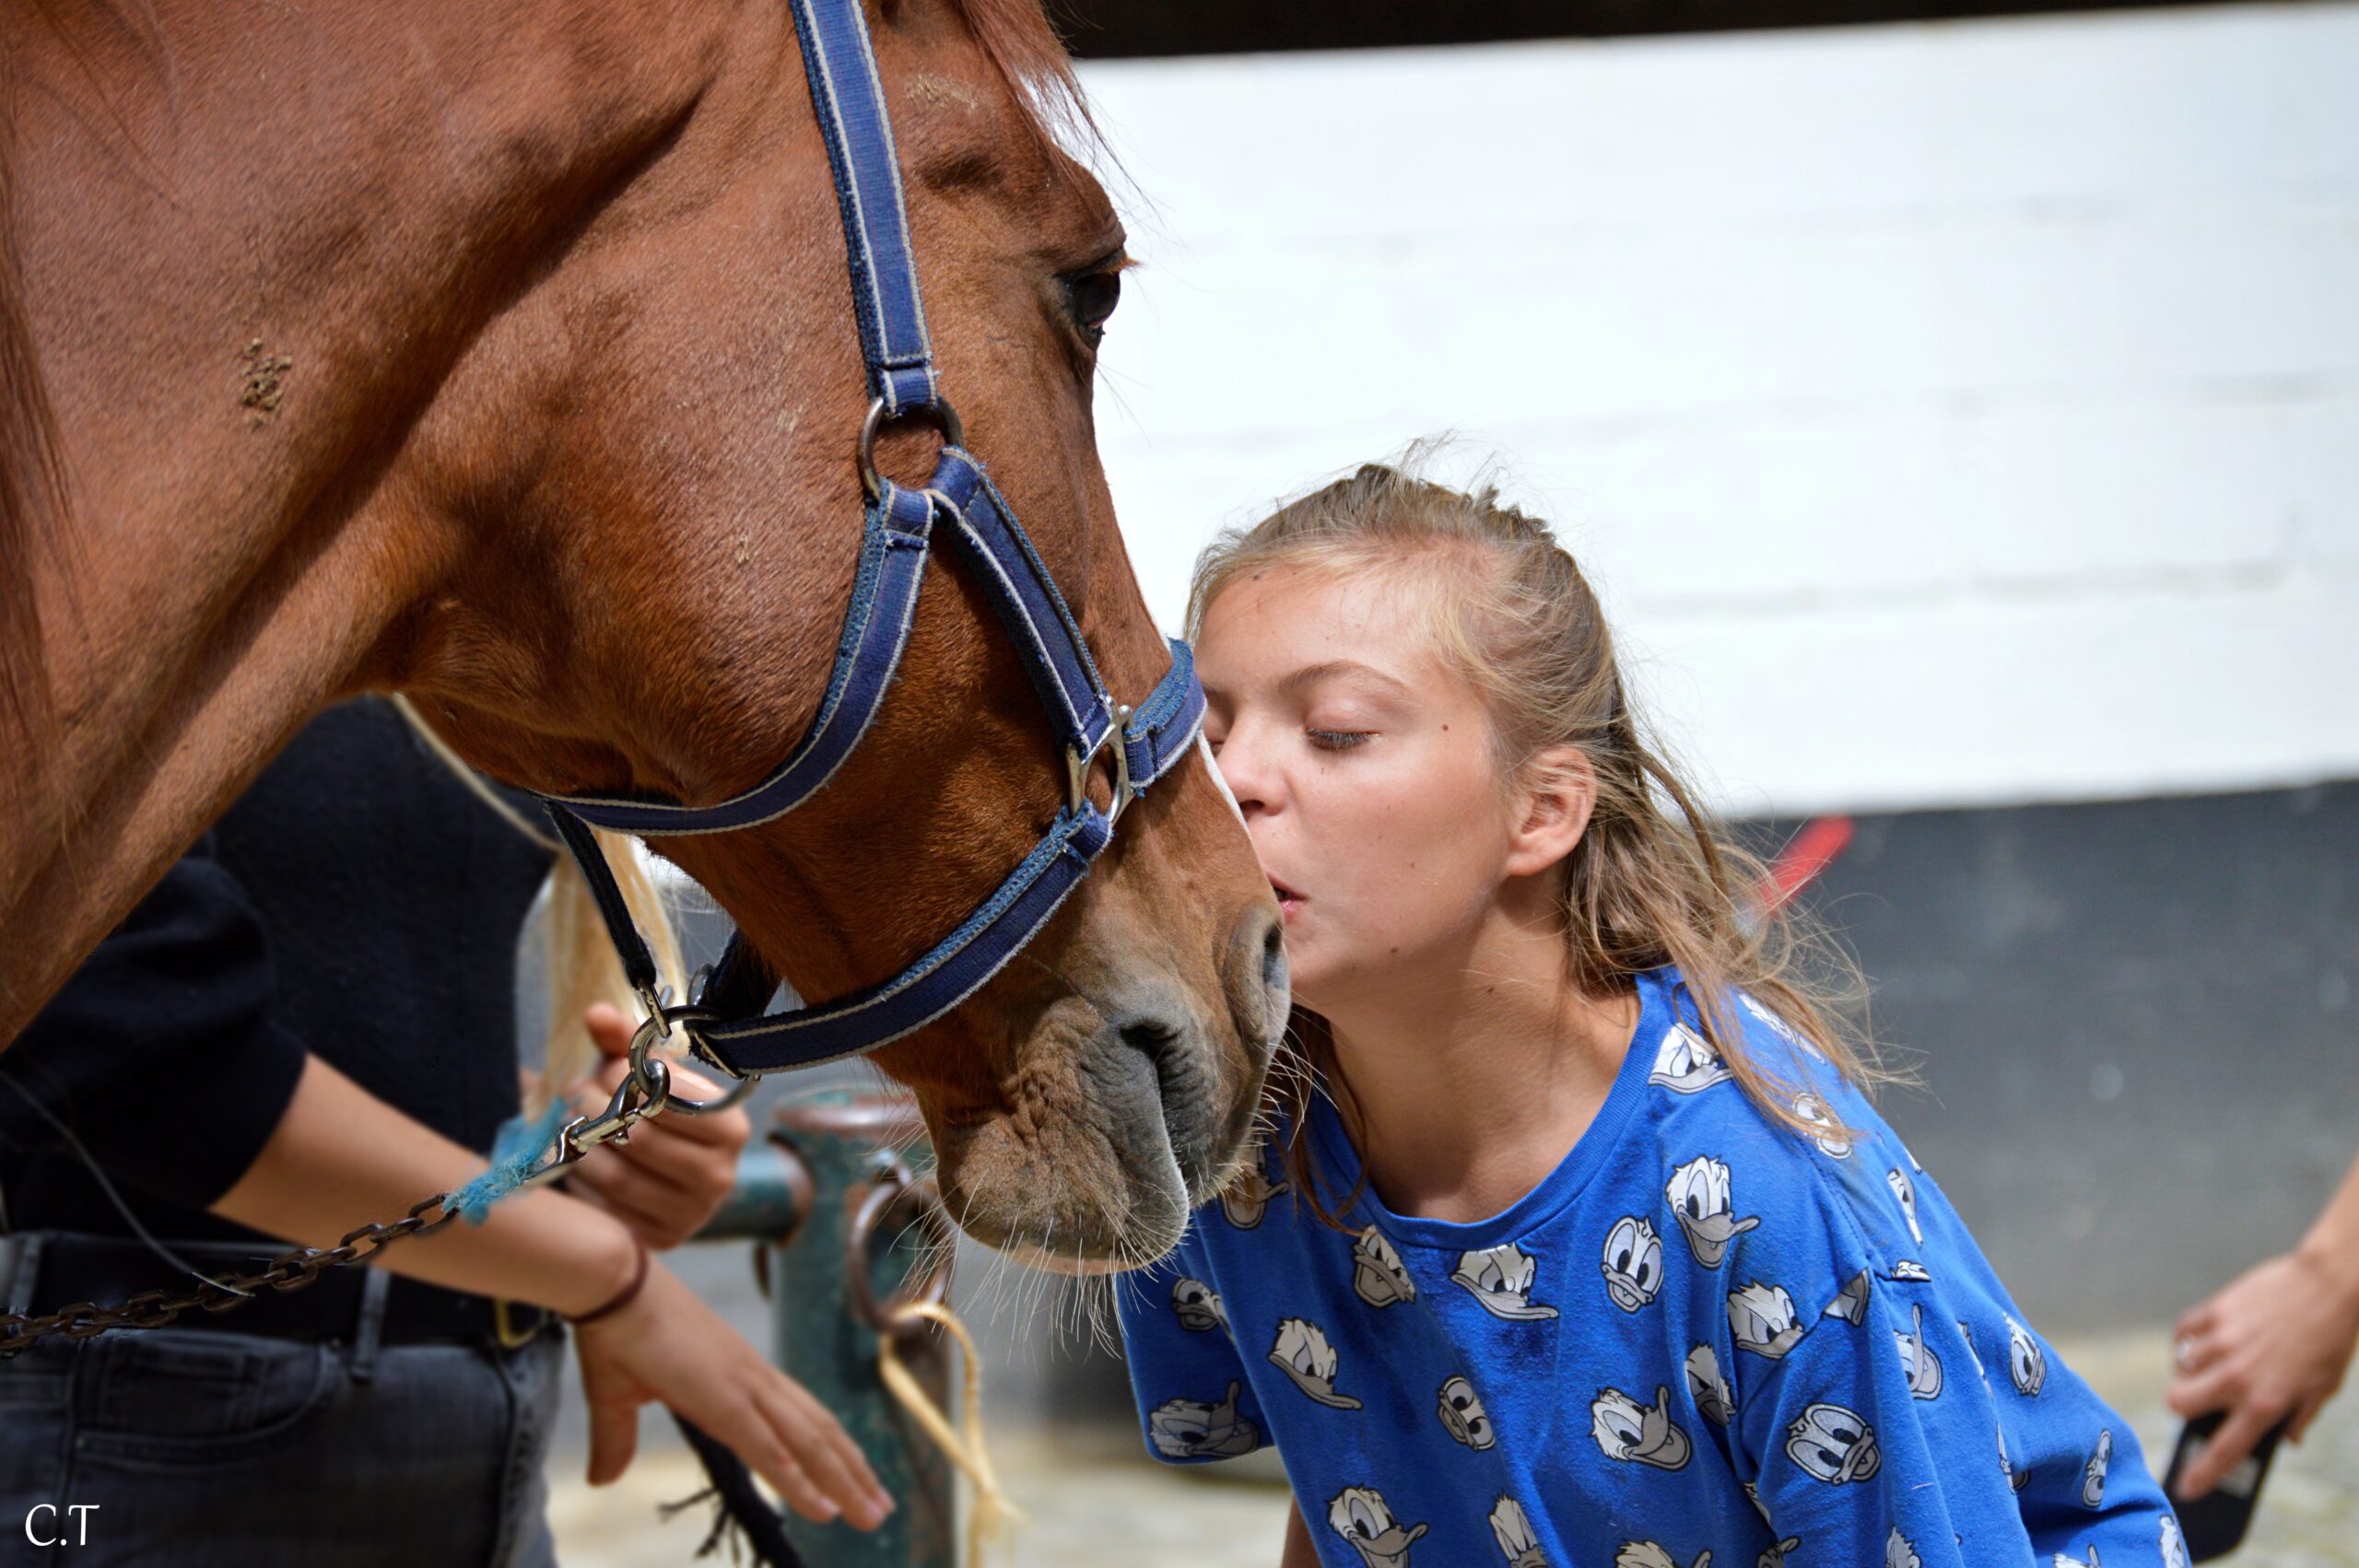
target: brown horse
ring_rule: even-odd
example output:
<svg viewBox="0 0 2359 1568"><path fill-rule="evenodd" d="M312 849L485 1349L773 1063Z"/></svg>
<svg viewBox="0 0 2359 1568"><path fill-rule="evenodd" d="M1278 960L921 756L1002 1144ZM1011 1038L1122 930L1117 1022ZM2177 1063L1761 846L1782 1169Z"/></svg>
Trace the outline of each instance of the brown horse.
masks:
<svg viewBox="0 0 2359 1568"><path fill-rule="evenodd" d="M852 452L865 397L832 187L789 15L776 0L293 4L293 0L31 0L0 9L12 167L0 168L0 544L8 550L0 625L17 730L0 800L0 1041L6 1038L311 712L360 690L401 689L475 765L543 792L655 791L706 803L757 782L787 755L817 707L853 573L861 501ZM922 1103L953 1210L982 1239L1086 1265L1155 1256L1235 1166L1286 1000L1274 905L1206 762L1194 758L1133 810L1110 855L1028 953L956 1015L877 1054ZM871 15L944 380L1079 617L1113 691L1136 701L1167 664L1118 535L1093 439L1096 344L1124 255L1111 205L1050 133L1073 81L1034 0L885 0ZM949 930L1027 851L1061 801L1063 770L1026 680L964 569L937 563L879 727L805 810L747 832L664 841L803 994L825 999L889 974ZM921 475L934 438L910 429L886 442L887 472Z"/></svg>

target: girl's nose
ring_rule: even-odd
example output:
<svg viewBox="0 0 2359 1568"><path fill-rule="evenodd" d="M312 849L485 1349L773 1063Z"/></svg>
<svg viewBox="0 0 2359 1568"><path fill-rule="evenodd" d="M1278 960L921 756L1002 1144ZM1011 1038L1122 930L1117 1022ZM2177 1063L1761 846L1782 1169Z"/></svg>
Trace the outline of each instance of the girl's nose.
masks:
<svg viewBox="0 0 2359 1568"><path fill-rule="evenodd" d="M1276 770L1269 765L1269 748L1266 737L1260 732L1263 727L1237 720L1230 725L1215 753L1215 763L1240 812L1250 821L1258 813L1265 813L1274 805L1277 787Z"/></svg>

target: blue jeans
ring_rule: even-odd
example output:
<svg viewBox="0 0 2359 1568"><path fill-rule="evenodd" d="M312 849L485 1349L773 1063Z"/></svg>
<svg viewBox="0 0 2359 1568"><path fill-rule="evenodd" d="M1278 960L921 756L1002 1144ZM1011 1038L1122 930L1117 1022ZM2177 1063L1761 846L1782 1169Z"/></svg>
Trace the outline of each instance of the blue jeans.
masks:
<svg viewBox="0 0 2359 1568"><path fill-rule="evenodd" d="M558 1397L564 1336L552 1329L514 1352L463 1344L379 1345L367 1311L358 1334L341 1346L198 1329L117 1332L77 1344L43 1343L0 1365L0 1568L554 1568L543 1472Z"/></svg>

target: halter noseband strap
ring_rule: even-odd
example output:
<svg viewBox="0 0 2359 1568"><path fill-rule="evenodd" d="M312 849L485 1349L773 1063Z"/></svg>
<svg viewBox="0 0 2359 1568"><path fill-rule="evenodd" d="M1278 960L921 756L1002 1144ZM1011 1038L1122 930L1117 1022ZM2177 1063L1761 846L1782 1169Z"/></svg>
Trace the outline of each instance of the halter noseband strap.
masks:
<svg viewBox="0 0 2359 1568"><path fill-rule="evenodd" d="M582 869L634 987L652 1000L657 972L587 825L649 837L734 831L770 821L802 805L827 785L874 721L898 664L933 544L944 536L969 565L1014 643L1067 758L1067 802L1031 852L956 930L896 977L832 1002L756 1017L767 999L745 981L756 967L736 935L699 996L658 1016L685 1023L700 1054L740 1077L806 1066L867 1051L925 1025L966 1000L1032 939L1107 846L1121 811L1186 754L1201 727L1204 700L1188 645L1173 639L1171 668L1134 712L1110 696L1070 609L1004 498L964 445L931 357L889 123L860 0L792 0L808 79L839 193L857 322L874 403L860 440L860 469L869 497L855 581L828 686L810 730L779 769L751 790L707 807L623 798L548 798L550 815ZM877 424L907 415L933 416L946 439L929 486L914 491L878 477L868 456ZM1086 792L1094 761L1110 751L1116 793L1101 812Z"/></svg>

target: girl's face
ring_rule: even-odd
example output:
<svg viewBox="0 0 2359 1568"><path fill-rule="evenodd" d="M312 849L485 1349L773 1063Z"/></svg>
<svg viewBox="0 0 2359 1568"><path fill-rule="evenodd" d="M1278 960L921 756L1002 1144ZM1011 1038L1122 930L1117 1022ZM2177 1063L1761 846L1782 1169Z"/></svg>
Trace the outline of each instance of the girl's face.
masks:
<svg viewBox="0 0 2359 1568"><path fill-rule="evenodd" d="M1441 662L1420 630L1419 597L1433 591L1398 574L1281 568L1235 581L1207 606L1196 650L1209 701L1205 732L1283 907L1295 997L1316 1010L1414 977L1427 959L1454 953L1493 908L1520 850L1495 758L1492 722L1478 691Z"/></svg>

